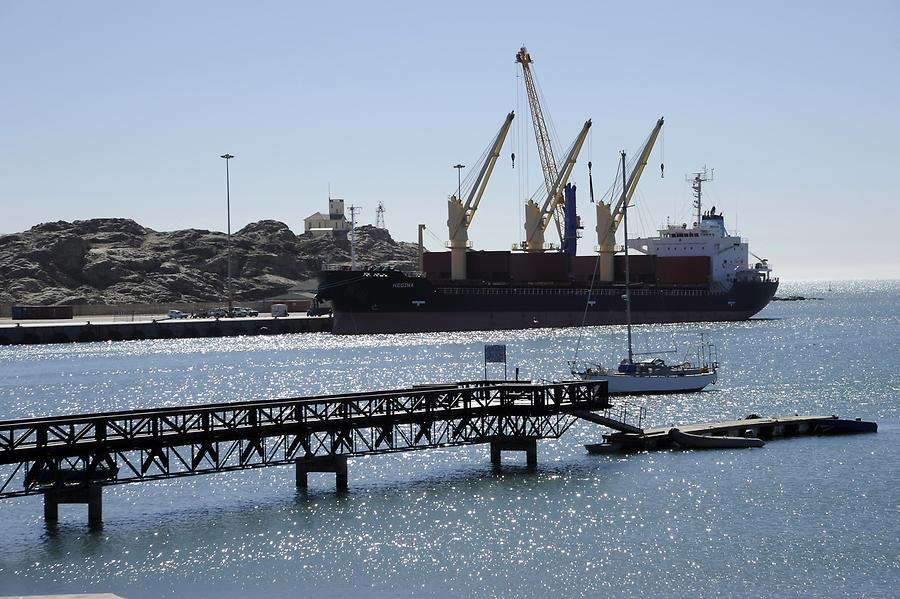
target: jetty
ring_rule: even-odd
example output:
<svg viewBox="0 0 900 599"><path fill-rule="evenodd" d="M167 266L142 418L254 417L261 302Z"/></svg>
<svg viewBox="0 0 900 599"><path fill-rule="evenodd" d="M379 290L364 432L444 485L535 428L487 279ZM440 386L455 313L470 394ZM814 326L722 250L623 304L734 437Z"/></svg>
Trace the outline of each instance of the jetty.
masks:
<svg viewBox="0 0 900 599"><path fill-rule="evenodd" d="M525 452L528 466L537 464L537 440L560 437L581 414L599 412L607 423L616 423L622 411L610 405L605 381L569 381L539 384L528 381L477 381L338 395L238 402L0 421L0 500L27 495L43 495L45 521L57 521L59 503L87 504L90 523L102 520L102 490L104 486L282 465L294 465L296 486L306 488L308 472L334 472L338 491L348 489L348 457L476 444L489 444L491 461L499 465L503 451Z"/></svg>
<svg viewBox="0 0 900 599"><path fill-rule="evenodd" d="M360 456L488 443L491 463L500 465L503 452L524 452L528 467L537 465L537 440L560 438L577 419L585 420L617 431L603 436L604 443L586 446L591 453L664 449L672 446L670 427L641 429L646 410L628 402L610 403L607 382L583 380L541 383L485 380L414 386L410 388L309 397L246 401L0 421L0 500L31 495L43 495L45 521L57 521L59 504L87 504L89 523L101 522L103 486L184 477L273 466L293 465L295 486L306 490L309 472L333 472L337 491L348 490L348 459ZM875 423L828 416L752 417L746 419L679 426L680 431L694 435L762 438L868 432L878 431Z"/></svg>
<svg viewBox="0 0 900 599"><path fill-rule="evenodd" d="M859 419L842 419L835 415L827 416L791 416L772 418L763 418L753 414L744 419L707 423L678 425L677 429L684 434L707 436L757 438L767 440L785 437L808 435L829 435L877 432L877 424ZM619 431L603 436L605 442L585 446L592 453L608 453L618 451L646 451L673 448L673 441L669 431L674 427L665 427L640 430L618 426L614 422L608 425Z"/></svg>

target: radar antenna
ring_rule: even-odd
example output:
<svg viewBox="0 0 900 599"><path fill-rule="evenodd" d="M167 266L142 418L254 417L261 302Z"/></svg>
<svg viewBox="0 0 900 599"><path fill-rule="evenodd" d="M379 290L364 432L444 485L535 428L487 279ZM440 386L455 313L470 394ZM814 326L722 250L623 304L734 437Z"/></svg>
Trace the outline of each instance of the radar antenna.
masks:
<svg viewBox="0 0 900 599"><path fill-rule="evenodd" d="M701 222L701 210L702 184L706 182L714 180L714 169L707 170L705 164L703 170L686 176L686 181L692 183L692 187L694 194L694 198L693 205L696 210L696 226L699 227Z"/></svg>
<svg viewBox="0 0 900 599"><path fill-rule="evenodd" d="M355 271L357 265L356 242L356 237L355 233L356 229L356 214L362 210L362 208L354 205L350 205L349 209L351 216L351 227L350 231L351 249L351 270Z"/></svg>

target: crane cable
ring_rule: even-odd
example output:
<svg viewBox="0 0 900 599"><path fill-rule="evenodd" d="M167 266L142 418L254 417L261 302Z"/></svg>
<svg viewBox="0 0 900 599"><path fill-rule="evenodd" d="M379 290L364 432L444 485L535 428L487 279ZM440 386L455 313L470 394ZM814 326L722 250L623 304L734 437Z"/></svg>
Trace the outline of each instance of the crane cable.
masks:
<svg viewBox="0 0 900 599"><path fill-rule="evenodd" d="M430 228L427 227L424 229L427 234L434 238L434 239L439 245L443 247L444 245L444 241L440 239L437 235L432 232ZM423 243L424 245L424 240Z"/></svg>
<svg viewBox="0 0 900 599"><path fill-rule="evenodd" d="M593 132L592 128L589 133L589 137L588 162L589 190L590 198L590 203L595 203L594 196L592 180L592 152Z"/></svg>
<svg viewBox="0 0 900 599"><path fill-rule="evenodd" d="M665 159L664 155L665 145L665 129L661 130L660 149L660 160L661 178L664 178L664 167Z"/></svg>

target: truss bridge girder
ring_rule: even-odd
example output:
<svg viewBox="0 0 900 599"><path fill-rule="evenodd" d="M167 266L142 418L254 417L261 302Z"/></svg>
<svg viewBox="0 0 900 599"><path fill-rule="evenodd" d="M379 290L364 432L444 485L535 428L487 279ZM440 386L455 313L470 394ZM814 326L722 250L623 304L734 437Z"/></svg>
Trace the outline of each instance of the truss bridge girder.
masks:
<svg viewBox="0 0 900 599"><path fill-rule="evenodd" d="M109 485L289 464L306 459L376 454L483 443L509 438L558 438L573 422L576 412L604 410L609 407L605 382L576 381L546 384L516 383L457 383L452 385L307 398L298 398L68 416L0 422L0 499L99 484Z"/></svg>

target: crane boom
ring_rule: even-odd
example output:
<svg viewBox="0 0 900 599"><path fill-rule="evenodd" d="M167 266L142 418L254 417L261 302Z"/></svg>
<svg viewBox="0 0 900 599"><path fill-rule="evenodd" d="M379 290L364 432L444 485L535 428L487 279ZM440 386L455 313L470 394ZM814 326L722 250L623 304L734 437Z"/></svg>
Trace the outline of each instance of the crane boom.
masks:
<svg viewBox="0 0 900 599"><path fill-rule="evenodd" d="M451 252L451 279L466 279L466 253L468 246L468 228L472 221L485 190L515 115L514 112L510 112L495 137L468 194L465 204L455 194L450 196L448 203L448 213L449 245Z"/></svg>
<svg viewBox="0 0 900 599"><path fill-rule="evenodd" d="M625 192L620 197L615 207L612 212L615 226L613 227L612 232L614 234L624 215L625 209L630 202L654 146L665 119L661 117L657 122L648 138L628 179Z"/></svg>
<svg viewBox="0 0 900 599"><path fill-rule="evenodd" d="M454 222L448 222L450 229L450 239L453 239L458 227L468 228L473 219L502 148L515 115L513 110L507 116L496 136L473 184L463 207L464 218L458 219Z"/></svg>
<svg viewBox="0 0 900 599"><path fill-rule="evenodd" d="M639 180L664 122L664 118L660 118L657 122L642 149L627 181L623 182L623 191L614 208L612 203L598 202L596 207L597 217L597 231L600 256L599 272L601 281L613 281L614 274L615 234L636 189Z"/></svg>
<svg viewBox="0 0 900 599"><path fill-rule="evenodd" d="M522 65L525 85L529 103L531 117L548 198L553 198L553 188L559 174L557 163L554 154L548 129L544 117L530 65L533 61L524 45L516 54L516 62ZM556 225L561 241L564 216L561 206L553 212L556 221Z"/></svg>
<svg viewBox="0 0 900 599"><path fill-rule="evenodd" d="M544 251L544 233L551 219L559 208L563 207L562 196L562 191L568 181L592 123L592 120L588 119L570 149L543 205L539 207L535 202L529 201L526 205L526 234L525 249L529 251Z"/></svg>

